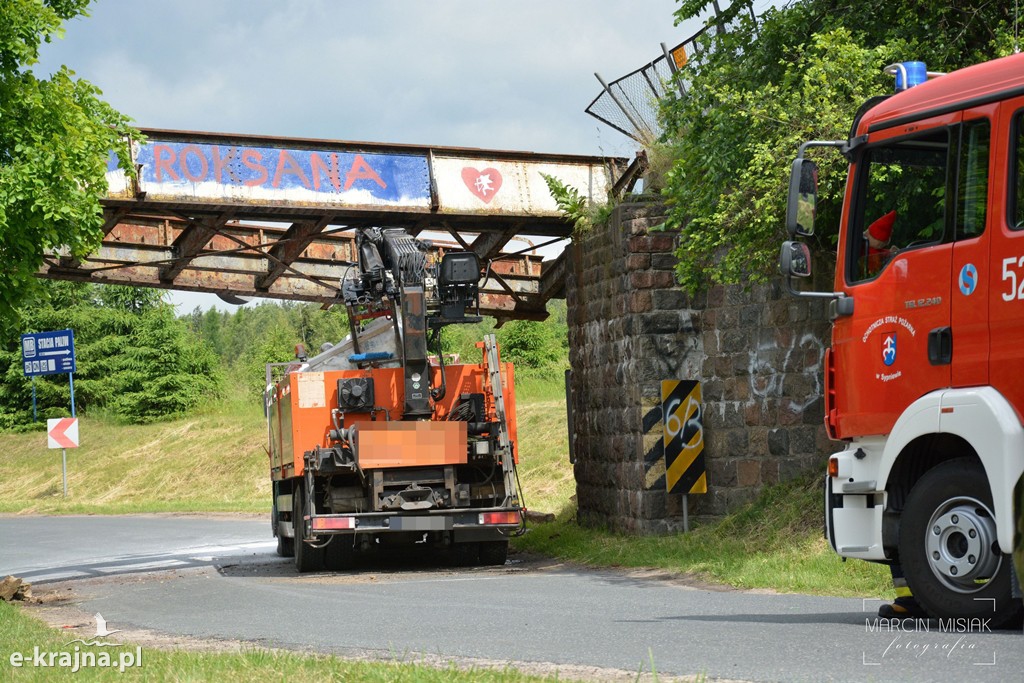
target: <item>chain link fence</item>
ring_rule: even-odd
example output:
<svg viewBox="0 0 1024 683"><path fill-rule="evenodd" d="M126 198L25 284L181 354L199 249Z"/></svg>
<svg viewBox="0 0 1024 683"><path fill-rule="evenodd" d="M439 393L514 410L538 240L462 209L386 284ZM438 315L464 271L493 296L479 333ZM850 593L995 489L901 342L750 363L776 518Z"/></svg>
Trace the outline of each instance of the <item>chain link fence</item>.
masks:
<svg viewBox="0 0 1024 683"><path fill-rule="evenodd" d="M661 133L659 118L659 102L672 90L684 95L690 84L679 71L686 63L700 63L702 55L702 40L708 32L726 31L730 30L730 23L724 20L708 26L669 50L662 43L663 55L630 73L609 83L596 74L604 89L588 106L585 111L592 116L644 145L648 145L658 139ZM778 4L780 0L756 0L743 3L744 10L754 19L766 8ZM761 4L760 10L754 7ZM720 10L716 1L716 10Z"/></svg>
<svg viewBox="0 0 1024 683"><path fill-rule="evenodd" d="M651 143L660 136L660 126L658 122L659 102L672 89L678 88L684 94L687 85L681 76L675 81L677 71L691 59L699 59L698 41L708 29L706 28L671 49L665 49L662 56L628 74L606 84L596 73L604 88L586 108L586 113L643 144Z"/></svg>

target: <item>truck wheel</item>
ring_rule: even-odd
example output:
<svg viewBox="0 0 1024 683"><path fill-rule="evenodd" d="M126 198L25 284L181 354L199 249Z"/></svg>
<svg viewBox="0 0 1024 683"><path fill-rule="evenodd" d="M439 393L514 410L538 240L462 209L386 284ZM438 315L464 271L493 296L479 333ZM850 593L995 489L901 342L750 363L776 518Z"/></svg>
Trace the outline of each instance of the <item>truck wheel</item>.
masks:
<svg viewBox="0 0 1024 683"><path fill-rule="evenodd" d="M293 494L293 526L295 535L294 542L294 555L295 565L299 573L309 572L322 570L324 566L324 548L313 548L305 542L308 537L305 530L305 524L303 520L306 505L305 492L298 486Z"/></svg>
<svg viewBox="0 0 1024 683"><path fill-rule="evenodd" d="M294 557L294 538L289 538L279 535L277 537L277 547L276 551L279 556L284 557Z"/></svg>
<svg viewBox="0 0 1024 683"><path fill-rule="evenodd" d="M461 542L455 543L451 546L452 560L453 566L464 567L473 566L479 564L479 548L480 544L475 542Z"/></svg>
<svg viewBox="0 0 1024 683"><path fill-rule="evenodd" d="M501 566L505 564L507 559L509 542L506 540L502 541L498 541L480 542L479 555L480 565L485 566L492 565L497 566Z"/></svg>
<svg viewBox="0 0 1024 683"><path fill-rule="evenodd" d="M280 535L278 538L278 554L284 557L295 557L295 539L289 539Z"/></svg>
<svg viewBox="0 0 1024 683"><path fill-rule="evenodd" d="M937 466L921 477L908 496L900 524L899 557L909 585L917 601L934 617L988 619L993 628L1018 619L1021 610L1021 601L1012 597L1012 562L998 548L991 496L985 472L979 464L969 459L956 459Z"/></svg>
<svg viewBox="0 0 1024 683"><path fill-rule="evenodd" d="M347 536L339 535L332 538L325 549L325 564L328 569L333 570L350 570L354 568L356 563L356 550L354 544L355 536Z"/></svg>
<svg viewBox="0 0 1024 683"><path fill-rule="evenodd" d="M285 537L280 533L278 511L276 503L272 506L272 527L277 543L276 551L279 556L284 557L292 557L294 554L294 538Z"/></svg>

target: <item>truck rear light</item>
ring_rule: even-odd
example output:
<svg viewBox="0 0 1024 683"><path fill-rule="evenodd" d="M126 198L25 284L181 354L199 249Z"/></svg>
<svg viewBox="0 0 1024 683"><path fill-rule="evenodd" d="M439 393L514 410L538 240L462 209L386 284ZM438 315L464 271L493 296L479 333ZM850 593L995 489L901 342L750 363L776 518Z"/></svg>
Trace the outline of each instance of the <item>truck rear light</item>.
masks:
<svg viewBox="0 0 1024 683"><path fill-rule="evenodd" d="M517 511L508 511L504 512L493 512L481 513L479 516L479 524L484 525L518 525L520 522L520 513Z"/></svg>
<svg viewBox="0 0 1024 683"><path fill-rule="evenodd" d="M354 517L314 517L312 520L312 531L323 530L337 530L354 529L356 525L356 521Z"/></svg>
<svg viewBox="0 0 1024 683"><path fill-rule="evenodd" d="M830 477L839 477L839 459L835 456L831 456L828 462L828 468L827 470Z"/></svg>

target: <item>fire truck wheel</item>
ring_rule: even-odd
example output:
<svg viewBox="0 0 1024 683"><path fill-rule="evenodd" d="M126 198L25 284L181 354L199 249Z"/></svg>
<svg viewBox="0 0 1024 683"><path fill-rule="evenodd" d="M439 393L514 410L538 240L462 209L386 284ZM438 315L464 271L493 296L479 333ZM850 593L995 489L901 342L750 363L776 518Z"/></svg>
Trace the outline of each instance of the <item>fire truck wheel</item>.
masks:
<svg viewBox="0 0 1024 683"><path fill-rule="evenodd" d="M479 549L479 558L481 566L500 566L506 563L508 552L508 540L503 541L497 541L481 542Z"/></svg>
<svg viewBox="0 0 1024 683"><path fill-rule="evenodd" d="M1011 560L998 549L991 495L985 474L980 464L970 459L956 459L939 465L925 473L915 485L907 499L900 523L899 558L909 585L917 601L932 615L939 618L969 618L988 619L992 628L1018 620L1021 610L1021 601L1012 597Z"/></svg>
<svg viewBox="0 0 1024 683"><path fill-rule="evenodd" d="M294 547L294 555L295 565L299 573L309 572L322 570L324 566L324 548L313 548L305 542L308 537L303 519L305 512L306 504L304 491L297 486L293 496L293 525L295 530Z"/></svg>

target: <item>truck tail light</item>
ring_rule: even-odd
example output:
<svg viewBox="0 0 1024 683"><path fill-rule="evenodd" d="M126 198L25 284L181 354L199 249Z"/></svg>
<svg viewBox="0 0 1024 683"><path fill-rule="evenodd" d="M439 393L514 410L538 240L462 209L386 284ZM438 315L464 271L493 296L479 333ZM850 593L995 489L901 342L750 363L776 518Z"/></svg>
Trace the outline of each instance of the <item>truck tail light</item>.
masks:
<svg viewBox="0 0 1024 683"><path fill-rule="evenodd" d="M337 530L354 529L356 525L356 519L353 517L314 517L312 520L312 531L325 530Z"/></svg>
<svg viewBox="0 0 1024 683"><path fill-rule="evenodd" d="M507 511L505 512L493 512L481 513L479 516L479 524L484 525L518 525L521 519L519 511Z"/></svg>
<svg viewBox="0 0 1024 683"><path fill-rule="evenodd" d="M828 467L827 471L829 476L834 478L839 476L839 460L836 456L831 456L828 462Z"/></svg>
<svg viewBox="0 0 1024 683"><path fill-rule="evenodd" d="M826 349L824 364L825 392L824 396L825 420L826 431L830 439L834 440L838 440L836 420L837 415L836 402L836 382L835 359L832 349Z"/></svg>

